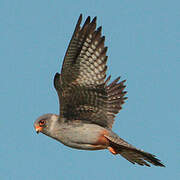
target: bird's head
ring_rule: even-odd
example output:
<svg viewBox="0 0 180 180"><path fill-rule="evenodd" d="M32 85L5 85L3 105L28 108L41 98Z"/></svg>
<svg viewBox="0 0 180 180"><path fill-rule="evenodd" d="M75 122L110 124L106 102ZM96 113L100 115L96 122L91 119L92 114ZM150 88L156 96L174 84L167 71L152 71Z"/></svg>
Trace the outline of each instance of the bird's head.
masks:
<svg viewBox="0 0 180 180"><path fill-rule="evenodd" d="M54 114L45 114L41 116L34 122L34 127L37 133L41 132L42 133L47 134L45 135L50 135L51 132L54 127L55 127L58 120L58 115Z"/></svg>

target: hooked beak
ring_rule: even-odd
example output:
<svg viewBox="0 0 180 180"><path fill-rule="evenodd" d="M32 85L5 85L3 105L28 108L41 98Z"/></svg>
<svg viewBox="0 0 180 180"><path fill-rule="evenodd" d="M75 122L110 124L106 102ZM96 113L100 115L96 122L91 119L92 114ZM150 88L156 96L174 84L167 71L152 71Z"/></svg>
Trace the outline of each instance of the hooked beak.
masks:
<svg viewBox="0 0 180 180"><path fill-rule="evenodd" d="M35 126L35 129L37 134L42 131L43 128L39 126Z"/></svg>

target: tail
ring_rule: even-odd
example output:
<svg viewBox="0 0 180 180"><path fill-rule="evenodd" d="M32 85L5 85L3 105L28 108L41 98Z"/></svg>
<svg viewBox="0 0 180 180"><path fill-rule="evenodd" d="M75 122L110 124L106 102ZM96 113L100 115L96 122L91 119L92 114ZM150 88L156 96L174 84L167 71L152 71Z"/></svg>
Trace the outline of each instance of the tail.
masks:
<svg viewBox="0 0 180 180"><path fill-rule="evenodd" d="M119 138L116 138L105 135L105 136L109 141L109 148L108 148L111 153L115 154L119 154L129 161L130 162L134 164L136 164L136 163L142 166L151 166L146 162L148 162L156 166L166 167L161 163L161 161L155 157L156 156L149 153L143 151L135 148L135 147L131 145L122 139L118 137Z"/></svg>

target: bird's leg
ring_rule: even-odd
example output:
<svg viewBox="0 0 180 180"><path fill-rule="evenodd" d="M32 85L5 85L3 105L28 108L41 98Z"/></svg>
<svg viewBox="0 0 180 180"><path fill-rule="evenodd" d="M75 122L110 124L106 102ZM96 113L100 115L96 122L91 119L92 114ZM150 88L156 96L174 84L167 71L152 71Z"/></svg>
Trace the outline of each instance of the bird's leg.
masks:
<svg viewBox="0 0 180 180"><path fill-rule="evenodd" d="M113 148L109 146L107 149L114 155L117 155L118 154Z"/></svg>

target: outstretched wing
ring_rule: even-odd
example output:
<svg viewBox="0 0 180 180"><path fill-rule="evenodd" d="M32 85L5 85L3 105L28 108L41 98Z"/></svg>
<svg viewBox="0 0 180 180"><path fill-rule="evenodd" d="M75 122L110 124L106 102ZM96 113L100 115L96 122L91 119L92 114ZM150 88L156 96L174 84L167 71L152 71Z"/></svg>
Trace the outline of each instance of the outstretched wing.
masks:
<svg viewBox="0 0 180 180"><path fill-rule="evenodd" d="M82 15L80 15L74 32L65 56L61 73L61 75L57 73L54 79L54 85L56 89L59 96L60 104L60 121L82 120L101 125L101 126L111 128L113 123L115 114L118 113L121 108L121 106L126 98L124 96L126 92L123 91L125 87L123 81L119 83L119 78L114 81L109 85L106 84L110 81L110 76L105 82L106 75L107 65L106 67L107 58L106 53L107 49L104 45L105 37L101 35L101 26L96 31L96 16L91 22L89 17L87 18L82 28L80 26L82 18Z"/></svg>

